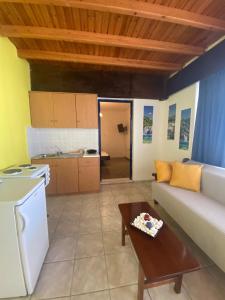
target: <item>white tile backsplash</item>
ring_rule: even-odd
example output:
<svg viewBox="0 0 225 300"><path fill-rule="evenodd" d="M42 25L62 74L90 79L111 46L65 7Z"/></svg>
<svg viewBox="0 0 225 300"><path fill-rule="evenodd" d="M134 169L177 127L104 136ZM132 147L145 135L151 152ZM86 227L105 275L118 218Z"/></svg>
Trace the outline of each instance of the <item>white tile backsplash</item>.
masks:
<svg viewBox="0 0 225 300"><path fill-rule="evenodd" d="M59 151L65 152L74 150L82 148L89 148L98 150L98 129L82 129L74 128L76 129L68 128L70 129L46 128L28 128L27 133L29 151L30 157L44 153L51 153Z"/></svg>

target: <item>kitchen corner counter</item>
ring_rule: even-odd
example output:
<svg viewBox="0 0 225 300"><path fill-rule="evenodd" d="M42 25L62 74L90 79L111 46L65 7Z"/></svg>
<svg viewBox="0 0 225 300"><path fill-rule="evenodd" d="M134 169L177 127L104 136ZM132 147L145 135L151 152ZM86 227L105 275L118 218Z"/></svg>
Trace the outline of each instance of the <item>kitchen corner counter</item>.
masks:
<svg viewBox="0 0 225 300"><path fill-rule="evenodd" d="M101 156L97 153L95 154L85 154L81 157L86 158L92 158L90 157L97 158Z"/></svg>

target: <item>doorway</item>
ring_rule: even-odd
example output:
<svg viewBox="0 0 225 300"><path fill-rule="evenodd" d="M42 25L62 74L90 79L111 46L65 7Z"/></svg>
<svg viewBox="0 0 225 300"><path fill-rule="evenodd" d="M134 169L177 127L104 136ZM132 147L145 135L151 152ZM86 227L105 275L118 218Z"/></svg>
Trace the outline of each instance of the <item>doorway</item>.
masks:
<svg viewBox="0 0 225 300"><path fill-rule="evenodd" d="M132 101L120 100L103 99L99 99L99 150L101 161L100 167L101 167L101 181L116 180L121 180L132 179L132 112L133 108L132 105Z"/></svg>

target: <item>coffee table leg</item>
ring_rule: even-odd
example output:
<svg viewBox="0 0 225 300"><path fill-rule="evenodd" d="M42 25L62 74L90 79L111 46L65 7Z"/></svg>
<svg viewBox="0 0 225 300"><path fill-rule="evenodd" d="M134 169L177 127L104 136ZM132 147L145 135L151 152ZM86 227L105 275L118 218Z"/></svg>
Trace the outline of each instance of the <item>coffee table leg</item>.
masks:
<svg viewBox="0 0 225 300"><path fill-rule="evenodd" d="M125 246L125 235L126 231L125 226L123 220L122 221L122 246Z"/></svg>
<svg viewBox="0 0 225 300"><path fill-rule="evenodd" d="M144 292L144 282L145 278L143 270L141 265L140 264L139 262L139 267L138 282L138 300L143 300Z"/></svg>
<svg viewBox="0 0 225 300"><path fill-rule="evenodd" d="M180 293L181 293L182 280L183 276L184 275L181 275L177 276L177 277L175 281L175 285L174 288L175 292L179 294Z"/></svg>

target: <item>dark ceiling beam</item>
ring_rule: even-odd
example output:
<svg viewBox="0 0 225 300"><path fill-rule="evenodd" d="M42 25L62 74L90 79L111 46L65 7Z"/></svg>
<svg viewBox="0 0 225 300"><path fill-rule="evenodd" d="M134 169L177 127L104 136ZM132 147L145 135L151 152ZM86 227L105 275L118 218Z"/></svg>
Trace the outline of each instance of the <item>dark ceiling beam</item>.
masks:
<svg viewBox="0 0 225 300"><path fill-rule="evenodd" d="M199 81L225 68L225 40L204 54L182 70L176 74L167 81L167 97L189 86L194 83Z"/></svg>

